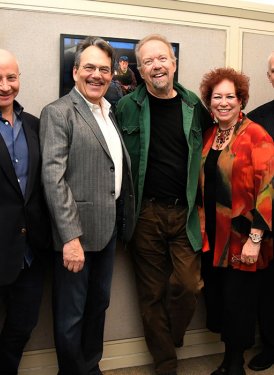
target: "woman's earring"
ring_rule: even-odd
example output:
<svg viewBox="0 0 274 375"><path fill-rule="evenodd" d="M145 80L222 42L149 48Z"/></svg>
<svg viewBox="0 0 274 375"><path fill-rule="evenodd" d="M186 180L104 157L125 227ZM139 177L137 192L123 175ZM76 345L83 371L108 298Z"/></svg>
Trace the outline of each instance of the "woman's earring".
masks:
<svg viewBox="0 0 274 375"><path fill-rule="evenodd" d="M213 112L210 112L210 115L214 124L218 123L217 122L217 120L216 120L214 115Z"/></svg>

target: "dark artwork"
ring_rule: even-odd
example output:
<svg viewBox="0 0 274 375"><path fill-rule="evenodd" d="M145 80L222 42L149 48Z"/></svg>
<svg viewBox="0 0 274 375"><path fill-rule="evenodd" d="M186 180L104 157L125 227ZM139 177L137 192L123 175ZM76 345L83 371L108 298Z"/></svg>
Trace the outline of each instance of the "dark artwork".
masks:
<svg viewBox="0 0 274 375"><path fill-rule="evenodd" d="M135 56L135 47L139 40L101 37L105 40L115 49L116 55L115 72L109 89L106 95L107 100L111 102L114 106L120 98L127 93L133 91L136 86L137 85L142 82L137 66ZM83 36L60 34L60 88L59 93L60 97L68 93L74 85L72 73L74 61L74 57L77 45L81 41L87 37ZM172 43L177 61L179 57L179 43ZM129 68L127 74L121 73L121 65L124 64L124 60ZM178 80L178 68L175 74L175 80Z"/></svg>

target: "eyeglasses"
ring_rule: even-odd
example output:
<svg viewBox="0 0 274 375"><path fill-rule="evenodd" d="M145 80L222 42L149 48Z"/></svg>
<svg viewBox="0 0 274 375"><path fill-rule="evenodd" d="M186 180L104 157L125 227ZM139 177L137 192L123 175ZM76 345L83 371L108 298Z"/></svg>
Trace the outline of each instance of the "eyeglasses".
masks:
<svg viewBox="0 0 274 375"><path fill-rule="evenodd" d="M103 75L106 75L111 73L111 68L107 66L101 66L99 67L92 64L88 64L80 67L86 71L84 72L90 73L94 73L98 68L99 72Z"/></svg>
<svg viewBox="0 0 274 375"><path fill-rule="evenodd" d="M153 58L146 59L141 63L146 67L151 67L155 60L157 60L158 63L163 64L167 62L168 58L165 56L159 56L161 57L156 57L152 59Z"/></svg>
<svg viewBox="0 0 274 375"><path fill-rule="evenodd" d="M4 85L5 80L7 84L9 84L15 82L19 79L20 74L11 74L5 77L0 76L0 86L4 86Z"/></svg>

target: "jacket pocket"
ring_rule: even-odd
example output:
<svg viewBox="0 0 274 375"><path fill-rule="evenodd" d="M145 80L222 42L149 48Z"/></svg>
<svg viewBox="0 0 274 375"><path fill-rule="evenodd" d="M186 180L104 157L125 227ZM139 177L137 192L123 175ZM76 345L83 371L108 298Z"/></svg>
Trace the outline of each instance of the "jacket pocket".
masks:
<svg viewBox="0 0 274 375"><path fill-rule="evenodd" d="M77 201L76 202L77 206L81 224L83 232L83 236L87 237L86 236L88 232L89 234L95 227L95 213L94 204L93 202Z"/></svg>
<svg viewBox="0 0 274 375"><path fill-rule="evenodd" d="M123 126L122 129L122 135L126 146L130 155L139 155L140 153L140 129L139 125L135 126Z"/></svg>
<svg viewBox="0 0 274 375"><path fill-rule="evenodd" d="M140 151L140 129L139 125L133 125L131 126L123 126L122 129L122 133L123 139L131 159L131 169L133 177L133 181L134 180L138 174L139 167Z"/></svg>
<svg viewBox="0 0 274 375"><path fill-rule="evenodd" d="M123 127L122 125L122 130L123 134L132 135L134 135L140 133L140 129L139 125L124 125Z"/></svg>

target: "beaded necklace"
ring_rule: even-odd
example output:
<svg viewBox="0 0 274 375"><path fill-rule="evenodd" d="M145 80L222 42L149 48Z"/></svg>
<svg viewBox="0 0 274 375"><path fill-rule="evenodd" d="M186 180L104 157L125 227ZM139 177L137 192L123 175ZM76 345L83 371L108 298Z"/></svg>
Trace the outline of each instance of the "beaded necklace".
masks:
<svg viewBox="0 0 274 375"><path fill-rule="evenodd" d="M222 129L219 127L218 126L216 137L216 146L215 146L217 150L221 149L224 143L228 140L229 140L230 134L231 132L234 128L236 124L227 129Z"/></svg>

